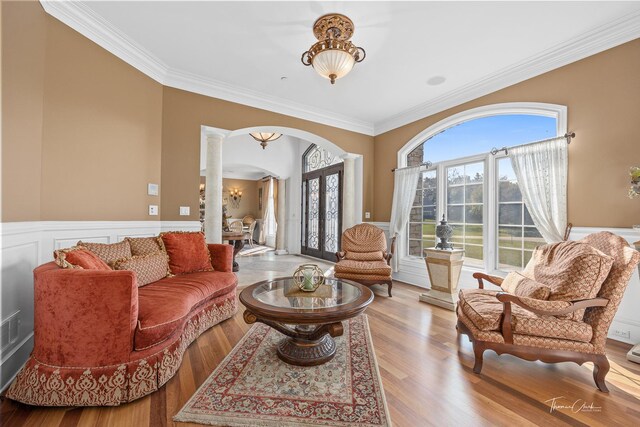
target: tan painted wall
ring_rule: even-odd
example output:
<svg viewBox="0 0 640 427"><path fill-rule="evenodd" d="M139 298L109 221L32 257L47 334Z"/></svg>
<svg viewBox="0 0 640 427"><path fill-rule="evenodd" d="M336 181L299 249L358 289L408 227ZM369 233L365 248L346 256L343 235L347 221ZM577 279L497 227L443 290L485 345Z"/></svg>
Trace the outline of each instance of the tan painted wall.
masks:
<svg viewBox="0 0 640 427"><path fill-rule="evenodd" d="M161 183L160 160L161 152L162 86L58 21L49 17L48 22L44 108L42 183L42 220L151 220L160 218L148 215L148 204L161 205L159 196L147 196L147 183Z"/></svg>
<svg viewBox="0 0 640 427"><path fill-rule="evenodd" d="M45 14L38 2L3 2L3 104L3 196L2 221L56 220L150 220L160 218L148 216L148 204L160 204L160 196L147 196L147 183L160 183L160 171L162 112L162 86L55 19Z"/></svg>
<svg viewBox="0 0 640 427"><path fill-rule="evenodd" d="M259 218L258 213L258 181L235 179L223 179L223 197L229 197L229 192L236 189L242 192L242 196L238 208L234 208L230 202L227 205L228 214L233 218L242 218L247 215L251 215L255 218Z"/></svg>
<svg viewBox="0 0 640 427"><path fill-rule="evenodd" d="M44 12L38 3L26 2L3 2L1 3L2 13L2 215L2 221L32 221L40 219L41 165L45 55L46 25Z"/></svg>
<svg viewBox="0 0 640 427"><path fill-rule="evenodd" d="M163 106L162 183L163 220L195 220L198 216L184 217L178 216L180 206L190 206L193 214L198 202L199 164L201 124L229 130L262 125L282 126L301 129L328 139L348 152L364 155L364 210L370 210L373 205L373 137L259 109L172 88L164 87Z"/></svg>
<svg viewBox="0 0 640 427"><path fill-rule="evenodd" d="M576 226L625 227L640 223L640 201L627 198L629 182L628 170L630 166L640 166L640 38L633 41L461 105L375 137L374 221L388 221L390 216L393 184L389 170L397 165L397 151L417 134L433 124L456 113L480 106L498 103L523 101L559 104L568 106L568 128L577 134L569 149L568 219Z"/></svg>
<svg viewBox="0 0 640 427"><path fill-rule="evenodd" d="M562 104L569 106L569 126L578 136L570 147L569 220L577 226L625 226L640 222L640 202L626 198L627 167L640 164L638 113L640 109L640 39L373 138L368 136L160 85L53 18L46 15L38 2L2 2L2 139L2 221L57 220L132 220L159 219L147 215L147 204L159 204L163 220L198 220L198 197L200 128L202 124L230 130L259 125L276 125L303 129L332 141L347 151L364 155L364 210L372 212L374 221L388 221L391 205L392 181L388 171L395 166L397 150L421 130L454 113L486 104L517 101L532 101ZM146 196L147 182L161 183L161 198ZM191 206L191 217L179 217L179 206Z"/></svg>

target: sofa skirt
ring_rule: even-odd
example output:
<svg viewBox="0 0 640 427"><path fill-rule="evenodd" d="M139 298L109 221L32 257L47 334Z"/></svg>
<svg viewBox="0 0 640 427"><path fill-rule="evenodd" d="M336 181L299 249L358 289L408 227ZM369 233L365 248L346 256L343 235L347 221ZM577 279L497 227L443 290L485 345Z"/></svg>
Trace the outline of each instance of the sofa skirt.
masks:
<svg viewBox="0 0 640 427"><path fill-rule="evenodd" d="M172 340L159 351L136 358L136 352L132 353L131 360L124 363L110 366L88 367L53 366L43 363L32 356L27 361L6 393L7 398L27 404L39 406L114 406L135 400L156 391L170 379L180 367L184 353L189 345L204 332L213 326L233 316L237 311L236 290L214 299L202 307L187 320L180 335Z"/></svg>

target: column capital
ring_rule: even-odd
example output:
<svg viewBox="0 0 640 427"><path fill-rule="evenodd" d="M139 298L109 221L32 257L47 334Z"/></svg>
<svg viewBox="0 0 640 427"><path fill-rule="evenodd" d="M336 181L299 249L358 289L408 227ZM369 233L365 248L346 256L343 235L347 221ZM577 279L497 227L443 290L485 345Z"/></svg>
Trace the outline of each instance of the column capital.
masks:
<svg viewBox="0 0 640 427"><path fill-rule="evenodd" d="M354 160L362 156L359 154L350 153L346 153L339 156L339 157L344 160Z"/></svg>
<svg viewBox="0 0 640 427"><path fill-rule="evenodd" d="M226 135L221 132L217 132L207 131L205 133L207 140L207 142L221 142L225 139Z"/></svg>

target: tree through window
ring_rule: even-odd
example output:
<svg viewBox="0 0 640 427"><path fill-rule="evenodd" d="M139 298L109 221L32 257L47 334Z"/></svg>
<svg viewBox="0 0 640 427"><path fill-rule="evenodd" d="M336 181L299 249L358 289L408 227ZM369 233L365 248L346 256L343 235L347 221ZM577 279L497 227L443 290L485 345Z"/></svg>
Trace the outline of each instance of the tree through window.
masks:
<svg viewBox="0 0 640 427"><path fill-rule="evenodd" d="M463 122L433 136L412 150L407 156L407 166L414 166L430 160L432 166L422 174L411 213L408 229L408 255L422 258L424 248L435 247L435 227L443 213L454 229L453 242L455 247L465 249L465 264L490 270L497 268L504 270L521 269L531 257L531 250L544 241L534 225L528 212L522 201L519 187L508 158L502 152L494 156L489 153L493 147L511 146L557 136L556 118L542 115L506 114L483 117Z"/></svg>

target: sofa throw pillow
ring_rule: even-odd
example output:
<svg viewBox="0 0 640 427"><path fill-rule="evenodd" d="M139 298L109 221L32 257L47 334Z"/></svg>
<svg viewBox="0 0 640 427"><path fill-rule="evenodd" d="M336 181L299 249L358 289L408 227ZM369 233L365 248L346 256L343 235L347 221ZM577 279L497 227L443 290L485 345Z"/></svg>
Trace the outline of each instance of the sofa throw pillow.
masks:
<svg viewBox="0 0 640 427"><path fill-rule="evenodd" d="M112 266L115 261L124 258L131 258L132 254L129 242L125 240L124 241L112 244L85 242L79 241L76 246L84 247L96 255L109 265Z"/></svg>
<svg viewBox="0 0 640 427"><path fill-rule="evenodd" d="M549 286L551 290L549 298L550 301L573 301L577 300L595 298L608 275L613 263L613 258L587 244L579 242L568 241L540 246L533 251L532 257L522 274L531 279ZM585 309L574 312L573 320L582 320Z"/></svg>
<svg viewBox="0 0 640 427"><path fill-rule="evenodd" d="M351 252L347 251L345 254L345 259L357 261L371 261L384 260L384 255L382 251L362 252Z"/></svg>
<svg viewBox="0 0 640 427"><path fill-rule="evenodd" d="M169 257L169 268L171 274L179 274L202 271L213 271L210 255L203 232L166 232L160 234L158 240Z"/></svg>
<svg viewBox="0 0 640 427"><path fill-rule="evenodd" d="M161 251L156 251L155 253L130 257L115 261L114 266L114 270L129 270L135 273L138 287L163 279L169 274L169 267L167 254Z"/></svg>
<svg viewBox="0 0 640 427"><path fill-rule="evenodd" d="M548 300L551 291L549 287L535 281L524 276L518 272L510 272L503 281L501 285L502 289L507 292L517 296L541 300Z"/></svg>
<svg viewBox="0 0 640 427"><path fill-rule="evenodd" d="M132 238L128 237L124 239L129 243L132 255L134 256L145 255L157 252L162 249L158 241L157 237L150 237Z"/></svg>
<svg viewBox="0 0 640 427"><path fill-rule="evenodd" d="M54 251L54 256L56 264L61 267L67 269L77 269L100 270L113 270L105 262L92 252L85 248L76 246L71 248L62 249Z"/></svg>

